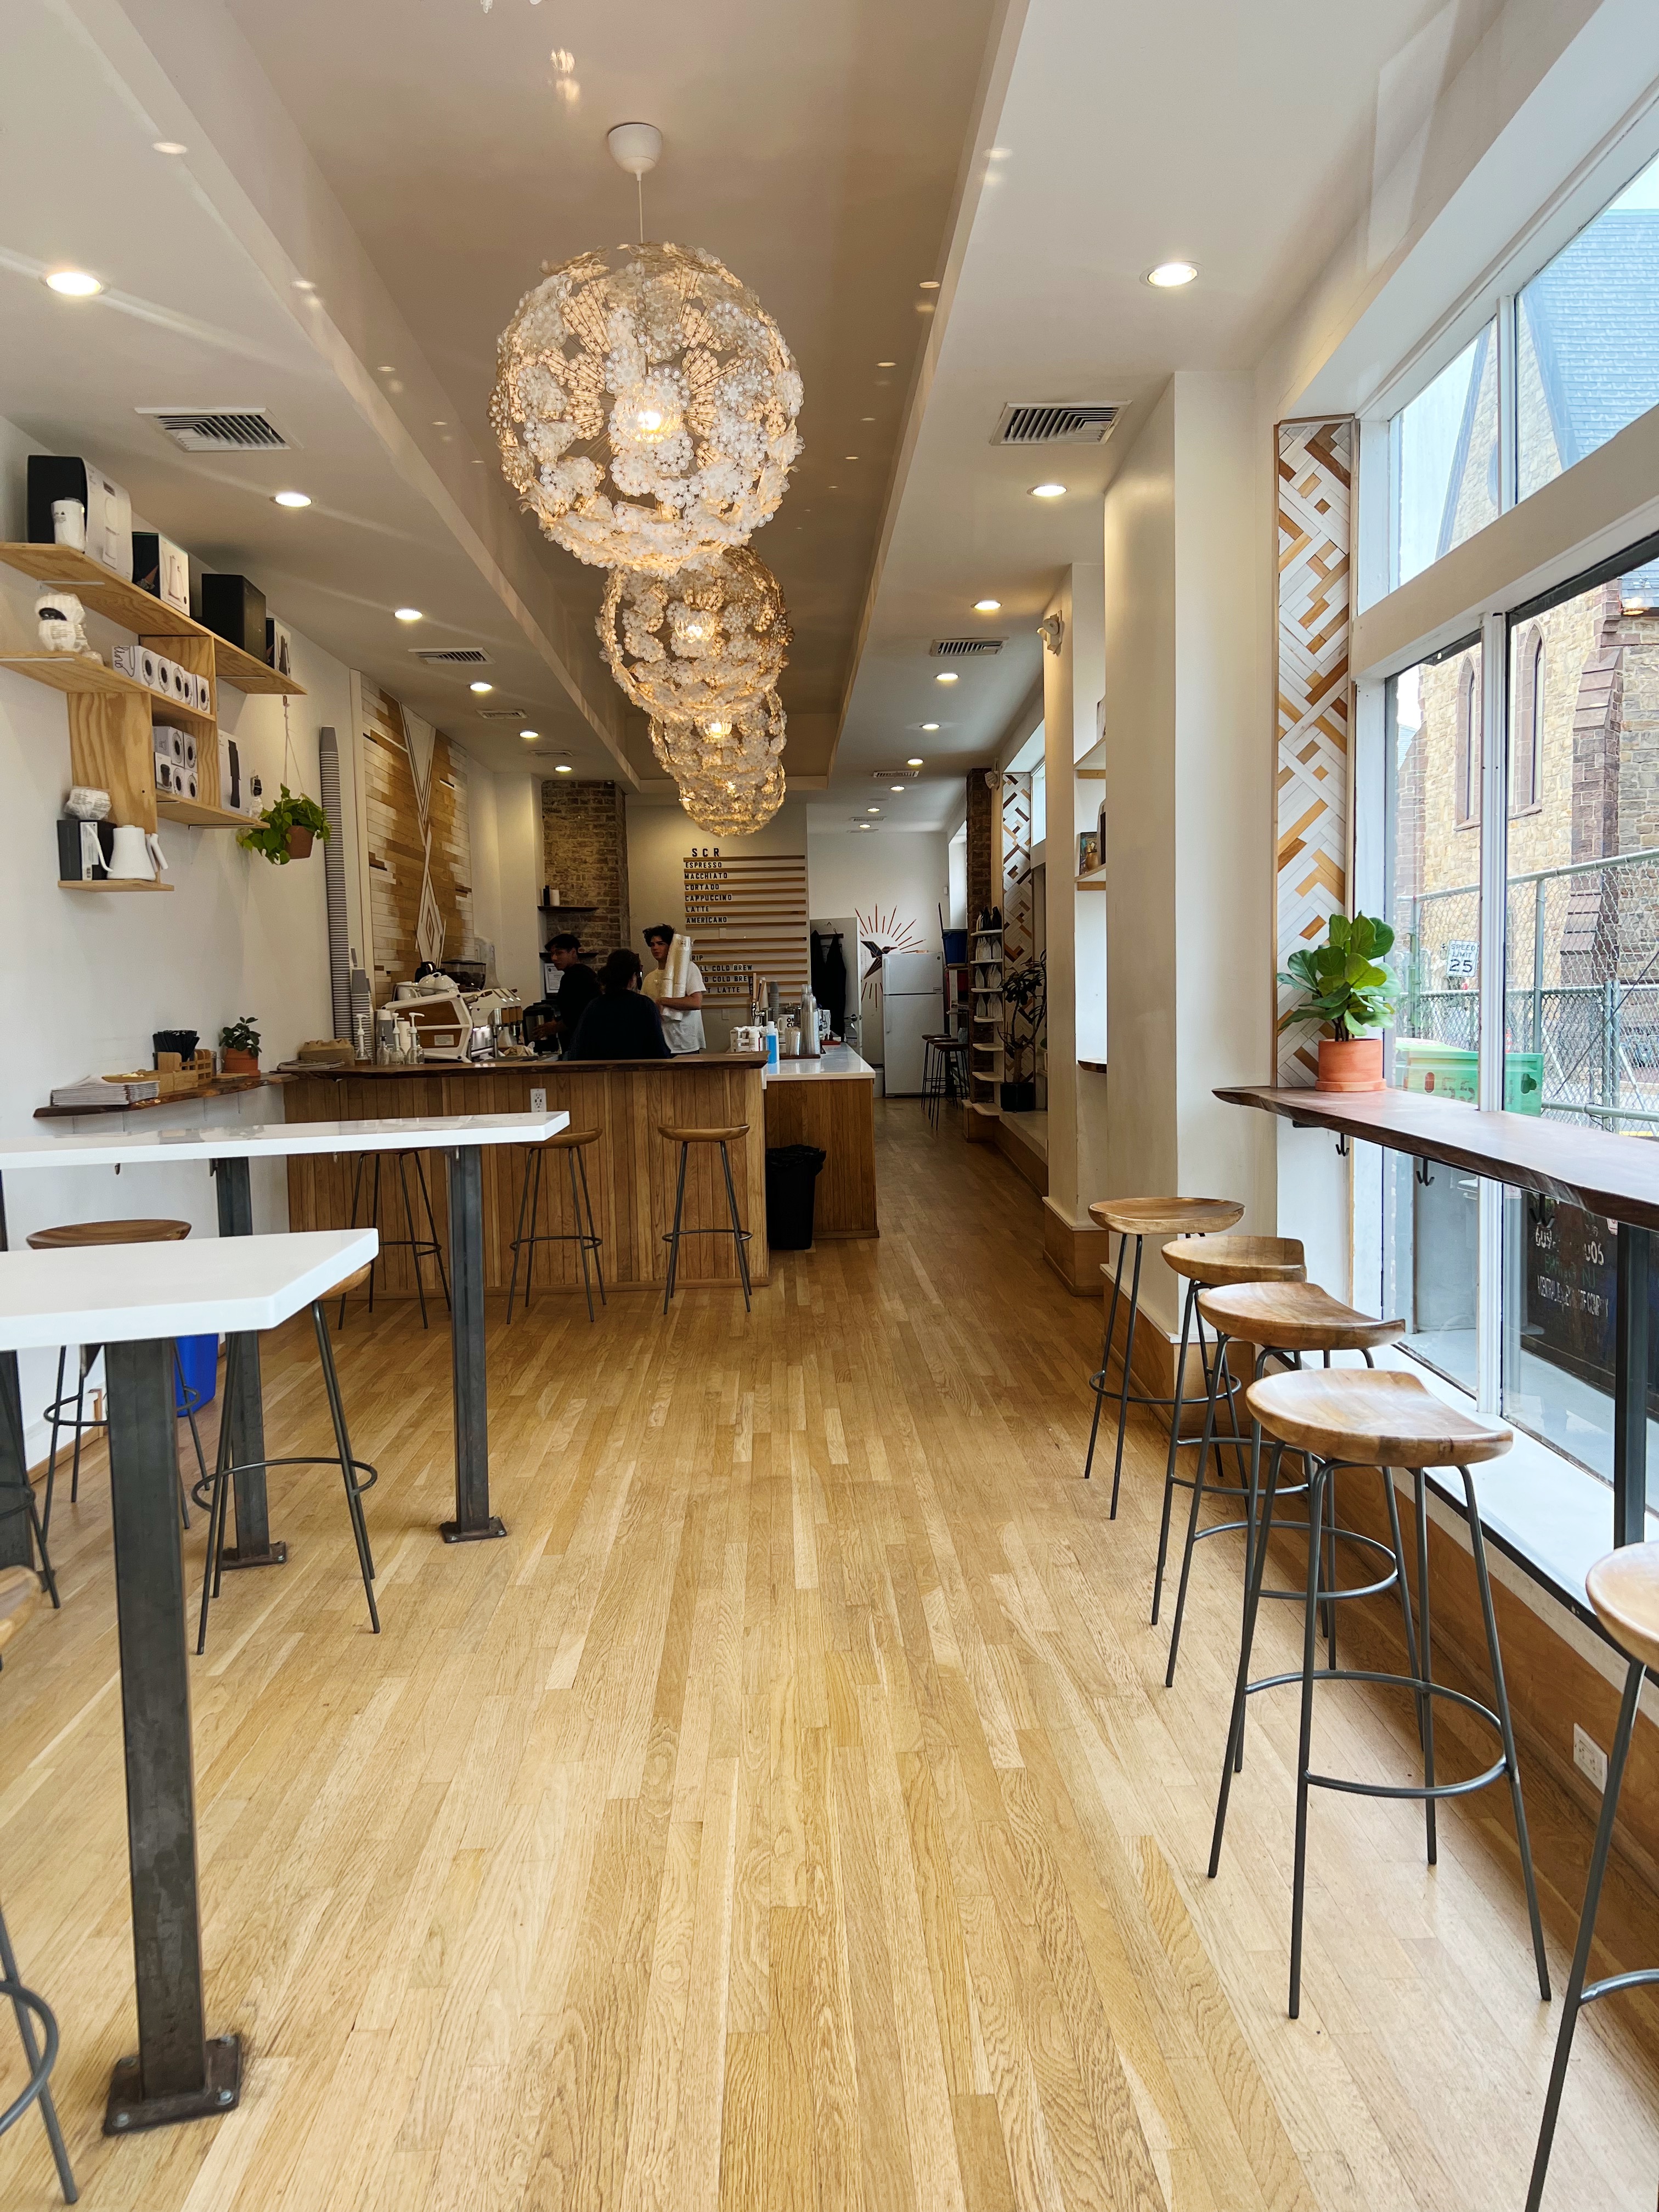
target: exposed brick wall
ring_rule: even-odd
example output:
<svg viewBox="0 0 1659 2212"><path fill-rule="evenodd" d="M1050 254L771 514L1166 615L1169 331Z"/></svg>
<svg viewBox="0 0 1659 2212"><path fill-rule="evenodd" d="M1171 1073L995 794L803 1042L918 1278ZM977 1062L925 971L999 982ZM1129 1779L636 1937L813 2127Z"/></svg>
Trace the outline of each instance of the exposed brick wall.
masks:
<svg viewBox="0 0 1659 2212"><path fill-rule="evenodd" d="M1000 891L994 889L994 823L1000 803L999 793L987 785L984 771L975 770L967 775L966 860L966 890L969 926L971 929L980 911L999 902Z"/></svg>
<svg viewBox="0 0 1659 2212"><path fill-rule="evenodd" d="M553 886L561 906L592 906L596 911L580 922L583 946L601 959L611 950L630 945L626 822L623 792L616 783L549 778L542 785L544 883Z"/></svg>

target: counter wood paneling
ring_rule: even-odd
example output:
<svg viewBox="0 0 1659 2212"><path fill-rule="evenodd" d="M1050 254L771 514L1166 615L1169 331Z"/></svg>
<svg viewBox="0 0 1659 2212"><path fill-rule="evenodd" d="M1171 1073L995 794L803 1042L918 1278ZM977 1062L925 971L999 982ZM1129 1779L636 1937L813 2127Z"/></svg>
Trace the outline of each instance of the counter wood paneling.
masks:
<svg viewBox="0 0 1659 2212"><path fill-rule="evenodd" d="M816 1183L814 1240L872 1237L878 1234L874 1154L873 1069L845 1047L830 1047L820 1058L785 1060L766 1078L765 1127L767 1146L811 1145L823 1150L827 1159Z"/></svg>
<svg viewBox="0 0 1659 2212"><path fill-rule="evenodd" d="M480 1066L433 1062L417 1069L288 1066L281 1092L286 1120L392 1120L419 1115L530 1111L532 1088L545 1091L549 1109L568 1111L571 1127L601 1132L584 1155L607 1288L661 1286L666 1270L665 1237L672 1224L679 1152L658 1133L660 1123L747 1126L749 1133L729 1148L754 1281L769 1280L764 1194L765 1111L760 1054L702 1054L668 1060L596 1062L543 1060ZM506 1292L528 1149L513 1146L483 1155L486 1290ZM349 1226L356 1158L349 1154L289 1161L289 1224L296 1230ZM728 1218L717 1148L693 1146L687 1175L684 1220L689 1226L717 1226ZM679 1282L738 1284L731 1239L696 1237L683 1243ZM544 1162L540 1229L568 1231L574 1227L565 1155L555 1148ZM581 1272L575 1246L536 1247L534 1286L579 1289ZM382 1235L408 1236L394 1158L386 1155L380 1170ZM392 1249L377 1273L377 1294L414 1297L416 1279L408 1250ZM438 1240L448 1255L443 1156L423 1153ZM428 1235L410 1164L410 1191L419 1236ZM374 1162L364 1160L360 1218L366 1219Z"/></svg>

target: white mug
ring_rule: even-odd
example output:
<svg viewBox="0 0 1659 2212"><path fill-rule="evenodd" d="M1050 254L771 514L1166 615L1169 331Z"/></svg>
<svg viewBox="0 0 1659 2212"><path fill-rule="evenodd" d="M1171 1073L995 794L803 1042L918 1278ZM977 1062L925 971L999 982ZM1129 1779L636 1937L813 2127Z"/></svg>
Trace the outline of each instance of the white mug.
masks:
<svg viewBox="0 0 1659 2212"><path fill-rule="evenodd" d="M116 825L113 833L113 847L109 866L110 876L123 880L151 880L155 873L145 831L137 825Z"/></svg>
<svg viewBox="0 0 1659 2212"><path fill-rule="evenodd" d="M52 501L52 511L54 541L58 545L78 550L84 550L86 544L86 507L80 500L64 499Z"/></svg>

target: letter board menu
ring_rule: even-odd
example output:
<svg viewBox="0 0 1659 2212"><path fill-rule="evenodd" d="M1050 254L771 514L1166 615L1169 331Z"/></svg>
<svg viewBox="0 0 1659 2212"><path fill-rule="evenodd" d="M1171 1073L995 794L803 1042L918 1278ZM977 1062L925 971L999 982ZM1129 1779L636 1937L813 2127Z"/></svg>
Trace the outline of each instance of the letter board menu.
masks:
<svg viewBox="0 0 1659 2212"><path fill-rule="evenodd" d="M686 926L709 1000L749 1004L755 975L777 981L785 1001L797 1000L808 986L809 972L806 860L803 854L727 854L712 847L693 850L684 861Z"/></svg>

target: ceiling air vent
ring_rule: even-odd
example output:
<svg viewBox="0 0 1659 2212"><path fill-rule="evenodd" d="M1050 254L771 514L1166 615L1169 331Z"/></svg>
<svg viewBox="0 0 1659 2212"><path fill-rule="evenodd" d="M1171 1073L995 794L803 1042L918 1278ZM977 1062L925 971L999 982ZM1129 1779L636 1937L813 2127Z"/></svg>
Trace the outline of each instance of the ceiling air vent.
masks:
<svg viewBox="0 0 1659 2212"><path fill-rule="evenodd" d="M489 665L489 657L484 650L475 647L468 647L411 649L411 656L427 664L479 665Z"/></svg>
<svg viewBox="0 0 1659 2212"><path fill-rule="evenodd" d="M870 772L871 781L890 785L899 781L914 782L919 779L921 770L907 765L876 769Z"/></svg>
<svg viewBox="0 0 1659 2212"><path fill-rule="evenodd" d="M954 659L991 656L1000 653L1006 642L1006 639L978 636L967 639L936 639L929 643L929 656Z"/></svg>
<svg viewBox="0 0 1659 2212"><path fill-rule="evenodd" d="M190 453L210 453L289 450L289 442L266 416L264 408L229 408L220 410L191 410L144 406L134 410L152 420L182 449Z"/></svg>
<svg viewBox="0 0 1659 2212"><path fill-rule="evenodd" d="M990 442L1006 447L1025 447L1053 443L1100 444L1109 434L1121 410L1114 404L1040 405L1011 404L1004 407Z"/></svg>
<svg viewBox="0 0 1659 2212"><path fill-rule="evenodd" d="M481 708L477 710L479 719L495 720L508 721L521 725L525 722L530 709L507 708Z"/></svg>

